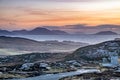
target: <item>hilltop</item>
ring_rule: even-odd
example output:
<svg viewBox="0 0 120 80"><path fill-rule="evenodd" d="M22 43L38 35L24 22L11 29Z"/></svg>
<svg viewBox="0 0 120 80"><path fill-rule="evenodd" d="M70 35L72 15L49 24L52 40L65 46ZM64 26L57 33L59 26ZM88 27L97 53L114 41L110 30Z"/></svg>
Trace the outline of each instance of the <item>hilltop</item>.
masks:
<svg viewBox="0 0 120 80"><path fill-rule="evenodd" d="M102 60L103 57L108 57L110 55L118 55L116 54L120 55L120 40L111 40L113 41L108 41L101 43L93 45L86 46L78 49L71 54L67 56L66 55L66 60L72 60L70 59L77 60L89 60L87 61L92 60L93 60L97 61Z"/></svg>
<svg viewBox="0 0 120 80"><path fill-rule="evenodd" d="M116 32L108 31L102 31L94 34L97 35L117 35L117 33Z"/></svg>

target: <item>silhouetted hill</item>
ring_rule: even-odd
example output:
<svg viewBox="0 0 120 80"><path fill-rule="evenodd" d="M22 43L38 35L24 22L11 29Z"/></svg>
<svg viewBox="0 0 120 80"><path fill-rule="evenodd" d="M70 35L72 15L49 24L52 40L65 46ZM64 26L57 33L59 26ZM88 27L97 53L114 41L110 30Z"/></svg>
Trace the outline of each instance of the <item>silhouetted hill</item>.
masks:
<svg viewBox="0 0 120 80"><path fill-rule="evenodd" d="M0 28L0 35L10 35L8 34L12 35L12 33L11 32L6 30L1 30Z"/></svg>
<svg viewBox="0 0 120 80"><path fill-rule="evenodd" d="M96 35L117 35L117 33L110 31L102 31L95 34Z"/></svg>
<svg viewBox="0 0 120 80"><path fill-rule="evenodd" d="M45 28L38 28L40 27L36 28L30 31L28 31L28 34L32 34L37 35L41 34L44 35L51 35L55 34L51 31Z"/></svg>
<svg viewBox="0 0 120 80"><path fill-rule="evenodd" d="M51 30L44 28L38 27L32 30L26 31L28 30L19 30L13 31L11 32L15 34L19 34L32 35L65 35L69 33L59 30Z"/></svg>
<svg viewBox="0 0 120 80"><path fill-rule="evenodd" d="M0 30L0 35L67 35L68 33L64 31L58 30L50 30L45 28L37 27L37 28L30 30L18 30L10 31L4 30Z"/></svg>

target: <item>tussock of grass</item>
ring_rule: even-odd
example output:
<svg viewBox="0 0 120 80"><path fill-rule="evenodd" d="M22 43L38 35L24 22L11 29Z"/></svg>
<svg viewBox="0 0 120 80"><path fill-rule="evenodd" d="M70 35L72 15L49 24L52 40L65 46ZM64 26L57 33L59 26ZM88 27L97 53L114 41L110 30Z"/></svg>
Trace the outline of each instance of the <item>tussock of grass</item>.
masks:
<svg viewBox="0 0 120 80"><path fill-rule="evenodd" d="M7 74L0 74L0 79L6 79L19 78L25 78L25 75L13 74L5 73Z"/></svg>

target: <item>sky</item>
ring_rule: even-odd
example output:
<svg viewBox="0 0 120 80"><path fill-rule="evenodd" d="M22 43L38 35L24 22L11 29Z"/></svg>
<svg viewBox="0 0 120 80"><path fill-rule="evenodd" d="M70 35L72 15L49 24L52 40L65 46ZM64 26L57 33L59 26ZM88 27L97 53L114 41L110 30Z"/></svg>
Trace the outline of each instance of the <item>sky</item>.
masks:
<svg viewBox="0 0 120 80"><path fill-rule="evenodd" d="M38 26L41 27L47 26L47 28L52 29L58 29L63 30L69 32L80 32L91 33L104 30L111 30L119 33L120 31L120 0L0 0L0 29L12 30L27 29L32 29ZM102 26L100 25L107 25L107 27L105 26L100 27ZM108 26L109 24L110 26L110 27ZM112 29L111 27L112 24ZM98 29L99 27L99 31Z"/></svg>

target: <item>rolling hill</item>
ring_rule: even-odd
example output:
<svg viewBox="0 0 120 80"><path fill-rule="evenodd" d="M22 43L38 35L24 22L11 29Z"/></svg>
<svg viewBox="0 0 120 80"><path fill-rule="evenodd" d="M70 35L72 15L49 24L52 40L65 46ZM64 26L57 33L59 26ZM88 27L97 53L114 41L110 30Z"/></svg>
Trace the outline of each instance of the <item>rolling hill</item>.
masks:
<svg viewBox="0 0 120 80"><path fill-rule="evenodd" d="M25 53L40 52L38 53L43 52L70 52L75 50L80 47L82 47L87 45L89 44L79 42L65 41L61 42L57 41L37 41L24 38L16 37L12 37L0 36L0 55L11 54L21 54Z"/></svg>

